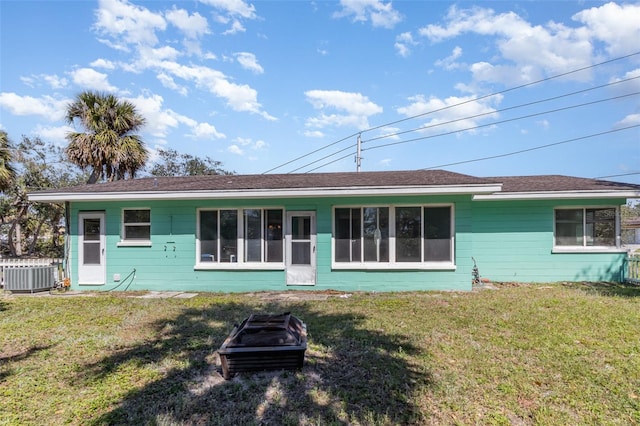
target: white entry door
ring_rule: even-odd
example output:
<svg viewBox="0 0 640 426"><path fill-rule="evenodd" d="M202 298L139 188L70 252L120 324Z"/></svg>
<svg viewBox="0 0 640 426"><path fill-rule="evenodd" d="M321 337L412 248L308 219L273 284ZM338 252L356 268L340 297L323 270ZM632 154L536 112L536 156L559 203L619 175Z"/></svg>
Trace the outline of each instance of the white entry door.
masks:
<svg viewBox="0 0 640 426"><path fill-rule="evenodd" d="M78 245L78 279L80 285L104 285L106 281L105 227L105 214L102 212L92 212L90 213L79 213L79 220Z"/></svg>
<svg viewBox="0 0 640 426"><path fill-rule="evenodd" d="M291 285L315 285L316 281L316 215L314 211L301 211L299 212L287 212L286 243L286 284Z"/></svg>

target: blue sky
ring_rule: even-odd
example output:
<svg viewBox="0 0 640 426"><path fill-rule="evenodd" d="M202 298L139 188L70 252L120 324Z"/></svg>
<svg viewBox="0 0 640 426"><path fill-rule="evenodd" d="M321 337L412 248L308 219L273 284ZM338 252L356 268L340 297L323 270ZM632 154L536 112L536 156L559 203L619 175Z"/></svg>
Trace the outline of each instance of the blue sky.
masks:
<svg viewBox="0 0 640 426"><path fill-rule="evenodd" d="M355 171L356 134L362 134L362 171L438 168L479 176L563 174L587 177L615 176L611 180L640 183L640 126L640 73L640 2L555 1L446 2L442 1L249 1L237 0L164 1L0 1L0 126L15 143L24 135L66 146L65 134L72 129L63 120L66 105L81 91L92 90L112 93L135 104L148 123L141 134L151 153L161 147L222 161L224 168L243 174L268 172Z"/></svg>

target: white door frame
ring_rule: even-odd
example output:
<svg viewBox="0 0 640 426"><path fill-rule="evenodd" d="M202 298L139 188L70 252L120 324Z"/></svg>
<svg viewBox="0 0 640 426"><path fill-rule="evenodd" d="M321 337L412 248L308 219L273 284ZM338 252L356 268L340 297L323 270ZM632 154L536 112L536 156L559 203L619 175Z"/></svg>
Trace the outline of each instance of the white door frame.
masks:
<svg viewBox="0 0 640 426"><path fill-rule="evenodd" d="M78 285L102 285L106 284L106 257L105 212L80 212L78 216ZM87 238L85 238L85 232L89 233ZM97 231L100 235L95 235Z"/></svg>
<svg viewBox="0 0 640 426"><path fill-rule="evenodd" d="M286 255L285 265L286 285L315 285L317 269L316 262L316 211L287 211L285 240L286 244L285 251ZM308 218L309 222L309 234L305 235L298 230L294 230L292 225L294 217ZM305 250L303 253L299 250Z"/></svg>

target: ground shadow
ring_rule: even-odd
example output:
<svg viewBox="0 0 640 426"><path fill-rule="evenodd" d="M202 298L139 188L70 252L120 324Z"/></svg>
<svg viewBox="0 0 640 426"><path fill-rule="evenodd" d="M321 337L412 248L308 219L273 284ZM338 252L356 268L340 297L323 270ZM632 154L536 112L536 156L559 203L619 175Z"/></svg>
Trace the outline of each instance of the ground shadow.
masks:
<svg viewBox="0 0 640 426"><path fill-rule="evenodd" d="M627 283L603 282L578 282L574 283L567 283L563 286L579 290L591 294L595 294L604 296L627 297L640 297L640 285Z"/></svg>
<svg viewBox="0 0 640 426"><path fill-rule="evenodd" d="M164 319L154 324L156 337L140 345L126 349L97 361L84 372L83 380L91 381L104 379L125 363L149 363L160 366L168 356L178 357L182 367L172 367L158 380L131 392L111 411L86 423L95 425L110 424L233 424L242 425L279 424L414 424L422 422L421 413L412 403L412 394L417 387L428 386L431 382L430 373L410 364L408 355L415 355L418 350L412 343L410 336L391 334L382 330L367 328L364 317L354 313L329 313L314 309L313 302L270 302L259 307L233 303L216 304L199 309L186 309L177 317ZM288 311L306 323L309 333L309 345L302 370L239 374L229 381L223 380L216 365L214 352L221 345L233 326L252 313L281 313Z"/></svg>
<svg viewBox="0 0 640 426"><path fill-rule="evenodd" d="M21 361L31 356L40 351L49 349L54 345L44 345L40 346L34 346L22 351L8 355L4 356L0 356L0 382L4 381L4 379L8 377L14 373L10 366L14 363Z"/></svg>

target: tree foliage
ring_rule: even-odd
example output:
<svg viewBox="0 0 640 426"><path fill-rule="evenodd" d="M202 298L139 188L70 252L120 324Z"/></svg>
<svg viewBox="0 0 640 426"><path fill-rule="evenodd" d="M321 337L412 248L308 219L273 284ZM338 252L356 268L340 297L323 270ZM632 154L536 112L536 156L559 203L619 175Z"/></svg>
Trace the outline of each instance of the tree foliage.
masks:
<svg viewBox="0 0 640 426"><path fill-rule="evenodd" d="M144 126L145 120L136 110L134 104L119 99L113 95L89 91L79 94L73 102L68 105L66 117L67 122L71 124L77 124L84 128L84 132L68 132L67 137L69 144L66 149L66 154L69 161L77 165L83 170L89 170L91 174L88 183L92 183L103 180L111 181L129 178L134 178L136 173L143 168L149 156L141 137L135 133Z"/></svg>
<svg viewBox="0 0 640 426"><path fill-rule="evenodd" d="M12 148L8 135L5 131L0 130L0 191L5 191L12 185L15 178L15 170L12 163L13 159Z"/></svg>
<svg viewBox="0 0 640 426"><path fill-rule="evenodd" d="M24 137L16 147L13 167L19 172L0 198L0 226L2 227L3 251L11 256L38 255L58 257L63 256L62 236L64 229L64 206L60 204L52 204L29 202L27 196L28 192L39 189L60 188L85 182L88 177L64 160L64 153L61 148L46 143L39 138L32 139Z"/></svg>
<svg viewBox="0 0 640 426"><path fill-rule="evenodd" d="M181 154L173 149L160 149L157 151L159 159L151 168L149 172L152 176L185 176L208 175L231 175L235 173L222 169L223 162L214 160L209 157L202 158L193 156L189 154Z"/></svg>

